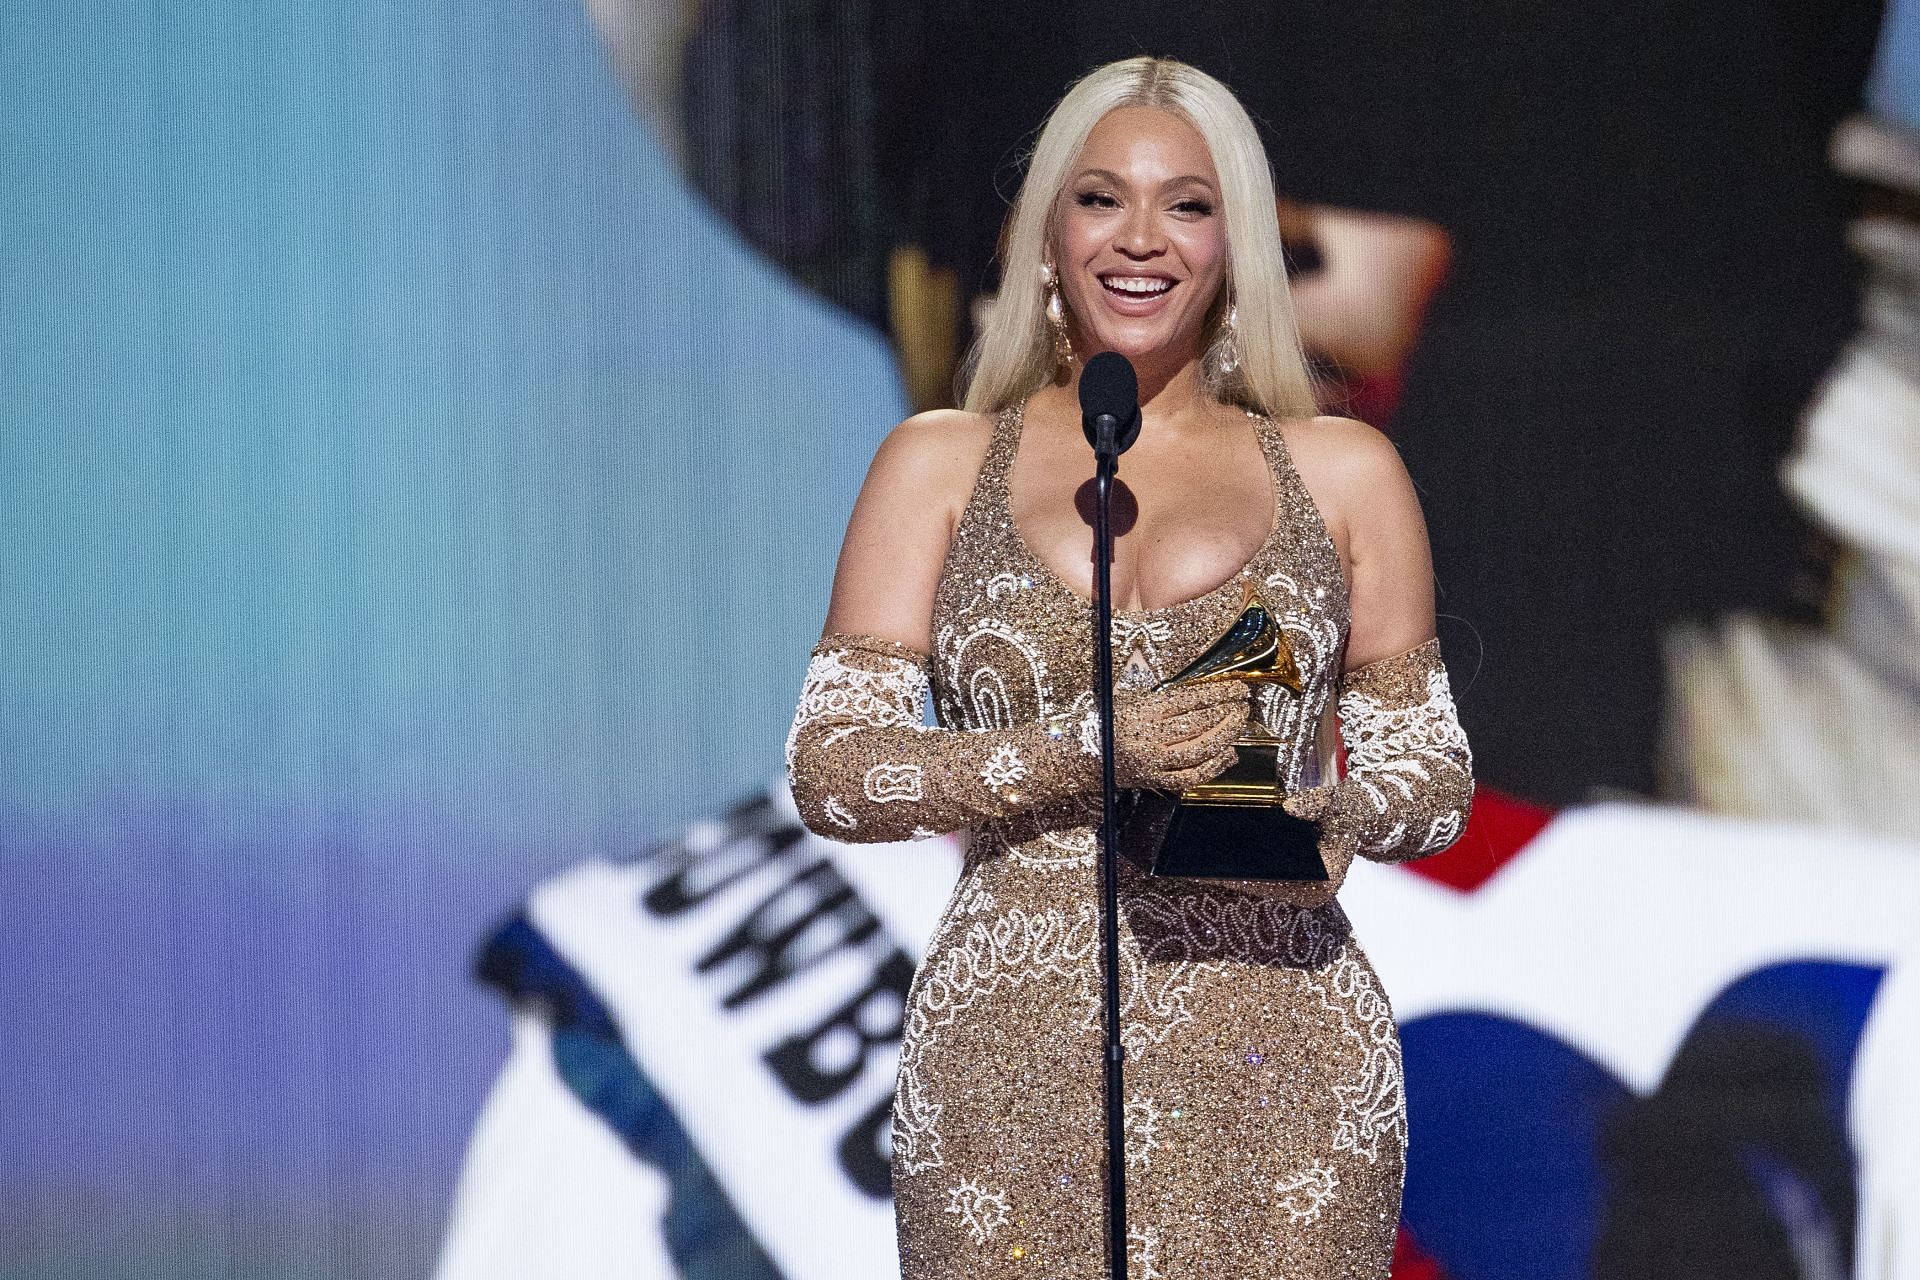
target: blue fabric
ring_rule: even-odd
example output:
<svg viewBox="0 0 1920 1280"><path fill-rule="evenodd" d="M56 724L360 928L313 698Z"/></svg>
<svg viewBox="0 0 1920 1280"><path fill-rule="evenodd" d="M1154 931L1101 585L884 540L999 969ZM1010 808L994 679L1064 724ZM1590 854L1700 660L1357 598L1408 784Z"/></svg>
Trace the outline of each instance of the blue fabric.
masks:
<svg viewBox="0 0 1920 1280"><path fill-rule="evenodd" d="M666 1100L653 1086L622 1041L611 1014L580 973L563 958L524 914L517 914L496 930L483 947L477 965L480 978L501 991L516 1005L536 1005L551 1023L554 1060L563 1080L581 1103L611 1127L637 1157L661 1172L669 1184L669 1202L661 1225L668 1250L684 1280L779 1280L780 1272L757 1242Z"/></svg>
<svg viewBox="0 0 1920 1280"><path fill-rule="evenodd" d="M1875 64L1868 84L1867 99L1870 109L1877 114L1895 120L1916 131L1920 131L1920 0L1888 0L1882 23Z"/></svg>
<svg viewBox="0 0 1920 1280"><path fill-rule="evenodd" d="M1830 1229L1837 1249L1850 1252L1855 1197L1845 1113L1856 1050L1884 970L1836 962L1802 961L1761 968L1730 985L1699 1014L1654 1095L1638 1098L1581 1049L1512 1019L1482 1013L1448 1013L1408 1021L1403 1030L1411 1140L1403 1220L1452 1280L1588 1280L1608 1274L1600 1264L1611 1231L1651 1238L1655 1254L1686 1238L1714 1240L1722 1258L1772 1247L1811 1223ZM1645 1197L1674 1177L1679 1194ZM1787 1222L1796 1199L1807 1211Z"/></svg>

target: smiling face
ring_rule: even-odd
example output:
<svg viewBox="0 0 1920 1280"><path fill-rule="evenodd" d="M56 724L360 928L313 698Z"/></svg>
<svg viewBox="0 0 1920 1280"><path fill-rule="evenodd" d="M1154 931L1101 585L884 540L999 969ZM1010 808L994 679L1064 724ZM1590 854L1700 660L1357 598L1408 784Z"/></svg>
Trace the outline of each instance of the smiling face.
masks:
<svg viewBox="0 0 1920 1280"><path fill-rule="evenodd" d="M1226 271L1227 239L1218 175L1201 134L1179 114L1155 107L1123 107L1110 112L1092 129L1061 193L1055 213L1054 259L1071 319L1075 352L1083 360L1102 350L1115 350L1138 364L1197 359L1208 313L1220 292Z"/></svg>

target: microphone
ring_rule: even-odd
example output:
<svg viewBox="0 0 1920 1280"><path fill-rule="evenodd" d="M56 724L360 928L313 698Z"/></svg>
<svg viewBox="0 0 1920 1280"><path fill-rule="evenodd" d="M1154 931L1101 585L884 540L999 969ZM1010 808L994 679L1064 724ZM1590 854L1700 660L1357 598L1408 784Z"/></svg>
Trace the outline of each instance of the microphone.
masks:
<svg viewBox="0 0 1920 1280"><path fill-rule="evenodd" d="M1141 427L1137 376L1129 360L1118 352L1104 351L1093 356L1082 371L1079 383L1079 397L1083 415L1083 430L1098 459L1112 463L1136 441Z"/></svg>

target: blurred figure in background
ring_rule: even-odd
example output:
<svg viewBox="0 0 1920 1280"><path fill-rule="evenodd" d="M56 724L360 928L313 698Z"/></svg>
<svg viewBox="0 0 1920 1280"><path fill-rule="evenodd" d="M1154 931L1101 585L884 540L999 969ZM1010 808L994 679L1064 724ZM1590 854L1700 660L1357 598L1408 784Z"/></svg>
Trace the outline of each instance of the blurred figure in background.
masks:
<svg viewBox="0 0 1920 1280"><path fill-rule="evenodd" d="M1832 138L1833 167L1854 184L1861 204L1848 239L1868 271L1859 327L1808 410L1798 447L1782 472L1788 491L1829 539L1836 560L1823 616L1817 623L1793 625L1745 614L1677 633L1670 647L1673 687L1667 748L1673 793L1719 812L1747 817L1832 824L1920 840L1920 548L1920 113L1912 110L1920 68L1920 5L1891 12L1872 112L1848 119Z"/></svg>

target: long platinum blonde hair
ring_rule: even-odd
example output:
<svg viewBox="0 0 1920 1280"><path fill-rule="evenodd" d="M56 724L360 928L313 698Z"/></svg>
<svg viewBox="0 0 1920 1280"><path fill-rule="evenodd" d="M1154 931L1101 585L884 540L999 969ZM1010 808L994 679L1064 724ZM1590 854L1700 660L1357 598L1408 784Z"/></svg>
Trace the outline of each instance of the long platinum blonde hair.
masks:
<svg viewBox="0 0 1920 1280"><path fill-rule="evenodd" d="M1249 115L1227 87L1210 75L1176 60L1141 56L1106 64L1075 83L1054 108L1042 129L1011 211L1001 267L1001 287L961 373L963 408L973 412L994 414L1053 381L1054 363L1046 319L1042 273L1059 196L1091 130L1112 109L1147 105L1176 112L1194 127L1208 147L1220 181L1228 248L1226 287L1209 311L1201 371L1213 398L1281 418L1314 416L1320 409L1298 334L1286 275L1269 163ZM1229 296L1234 306L1239 360L1236 369L1224 370L1222 317Z"/></svg>

